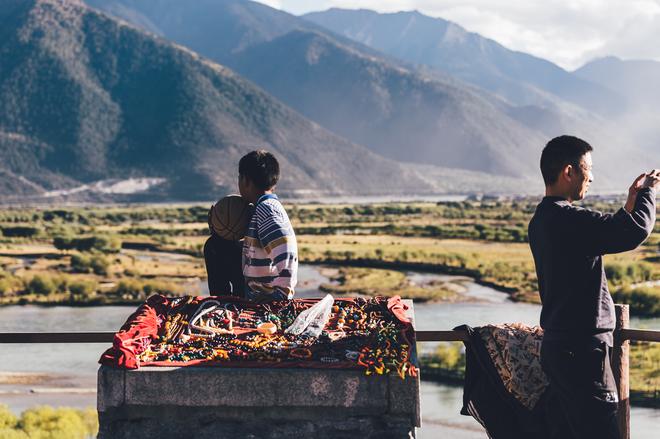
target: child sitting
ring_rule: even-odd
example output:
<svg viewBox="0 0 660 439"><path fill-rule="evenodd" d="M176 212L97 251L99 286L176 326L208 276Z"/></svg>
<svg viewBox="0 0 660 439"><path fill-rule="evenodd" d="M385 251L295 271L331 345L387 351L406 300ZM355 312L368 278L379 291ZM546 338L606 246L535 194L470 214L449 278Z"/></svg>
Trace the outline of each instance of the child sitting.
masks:
<svg viewBox="0 0 660 439"><path fill-rule="evenodd" d="M243 244L243 273L246 283L246 297L260 303L278 300L292 299L297 281L298 255L296 238L287 213L273 191L279 179L279 162L270 152L259 150L247 154L239 161L239 191L245 200L255 204L255 211L249 224Z"/></svg>

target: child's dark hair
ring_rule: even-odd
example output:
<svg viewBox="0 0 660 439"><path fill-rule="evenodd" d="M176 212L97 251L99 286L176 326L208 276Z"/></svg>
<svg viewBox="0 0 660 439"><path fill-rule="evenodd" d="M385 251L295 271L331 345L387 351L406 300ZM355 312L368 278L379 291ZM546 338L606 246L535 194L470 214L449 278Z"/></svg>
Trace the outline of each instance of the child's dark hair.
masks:
<svg viewBox="0 0 660 439"><path fill-rule="evenodd" d="M260 189L264 191L272 189L277 183L279 179L279 164L274 155L267 151L263 150L255 150L242 157L239 162L239 175L246 177L256 185Z"/></svg>
<svg viewBox="0 0 660 439"><path fill-rule="evenodd" d="M569 164L577 166L582 156L593 150L592 146L582 139L572 136L565 135L556 137L549 141L542 152L540 166L544 181L547 186L554 184L557 181L559 174L565 166Z"/></svg>

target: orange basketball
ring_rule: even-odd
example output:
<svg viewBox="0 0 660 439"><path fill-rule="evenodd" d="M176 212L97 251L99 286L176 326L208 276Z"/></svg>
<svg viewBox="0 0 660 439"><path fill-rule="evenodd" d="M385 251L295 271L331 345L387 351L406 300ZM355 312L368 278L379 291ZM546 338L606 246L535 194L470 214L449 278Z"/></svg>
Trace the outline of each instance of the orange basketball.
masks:
<svg viewBox="0 0 660 439"><path fill-rule="evenodd" d="M252 213L251 205L244 200L240 195L230 195L221 199L215 204L211 208L209 212L209 227L219 236L224 239L236 241L242 239L245 235Z"/></svg>

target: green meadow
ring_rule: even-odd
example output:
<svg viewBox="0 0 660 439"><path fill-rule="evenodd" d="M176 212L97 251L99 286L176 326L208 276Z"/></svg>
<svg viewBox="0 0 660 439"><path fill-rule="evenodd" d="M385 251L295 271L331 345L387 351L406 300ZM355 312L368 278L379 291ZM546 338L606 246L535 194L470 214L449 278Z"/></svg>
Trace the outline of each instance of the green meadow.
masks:
<svg viewBox="0 0 660 439"><path fill-rule="evenodd" d="M534 265L527 241L527 225L538 200L524 199L515 201L497 200L429 203L337 204L290 204L286 206L297 235L301 263L321 265L330 282L322 284L320 289L337 295L350 294L394 296L398 294L420 301L454 302L462 300L461 289L447 282L415 285L405 276L405 270L466 276L506 293L515 301L538 302ZM174 205L132 205L128 206L4 208L0 213L0 304L89 305L138 304L157 291L172 294L198 294L206 276L201 248L208 235L207 218L208 206ZM660 231L657 227L650 239L637 250L605 258L610 287L616 302L630 304L633 317L660 317ZM638 402L656 406L660 379L660 345L636 343L631 348L631 373L633 397ZM421 360L426 377L446 380L460 380L464 359L460 354L460 345L444 344L432 355ZM615 211L624 200L592 202L586 206L604 211Z"/></svg>

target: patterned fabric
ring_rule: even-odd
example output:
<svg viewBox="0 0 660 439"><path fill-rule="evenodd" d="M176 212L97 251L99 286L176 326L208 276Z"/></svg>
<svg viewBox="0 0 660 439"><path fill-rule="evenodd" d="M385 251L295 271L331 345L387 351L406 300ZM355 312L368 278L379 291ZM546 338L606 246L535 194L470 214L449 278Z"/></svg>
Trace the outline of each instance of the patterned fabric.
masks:
<svg viewBox="0 0 660 439"><path fill-rule="evenodd" d="M294 295L294 289L297 282L298 256L296 237L287 214L281 203L274 194L268 194L259 199L253 216L249 224L243 247L243 272L246 284L246 293L248 298L253 299L260 295L271 295L273 299L280 300L292 299Z"/></svg>
<svg viewBox="0 0 660 439"><path fill-rule="evenodd" d="M540 359L540 352L543 335L543 330L538 326L530 327L520 323L492 325L476 328L506 389L522 404L531 411L534 407L549 383L541 368Z"/></svg>

